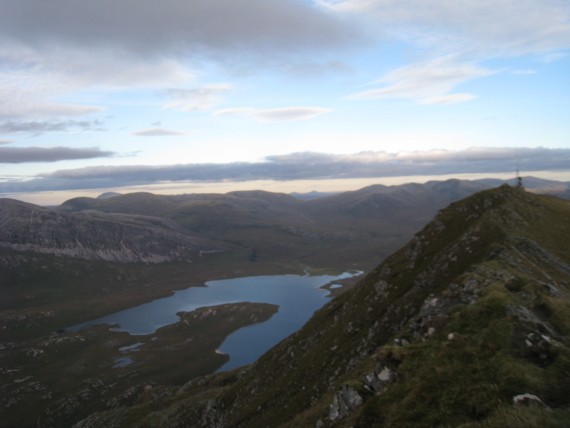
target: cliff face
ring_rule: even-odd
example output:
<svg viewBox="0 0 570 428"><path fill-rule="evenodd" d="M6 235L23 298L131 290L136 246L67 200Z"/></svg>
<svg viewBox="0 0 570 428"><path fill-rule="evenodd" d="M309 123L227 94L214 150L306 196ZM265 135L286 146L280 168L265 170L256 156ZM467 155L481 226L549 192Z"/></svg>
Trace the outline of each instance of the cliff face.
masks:
<svg viewBox="0 0 570 428"><path fill-rule="evenodd" d="M570 253L570 201L530 194L508 186L478 193L441 211L413 240L367 275L359 284L318 311L305 327L273 348L251 366L244 369L194 380L181 388L161 388L161 399L149 391L134 407L93 414L76 427L128 426L195 427L363 426L393 427L470 426L540 426L547 419L556 427L559 420L568 421L570 398ZM555 411L534 410L540 417L536 425L516 425L513 421L521 417L528 424L524 409L512 407L514 402L532 402Z"/></svg>
<svg viewBox="0 0 570 428"><path fill-rule="evenodd" d="M221 247L201 238L192 235L173 221L154 217L119 214L110 214L93 211L74 213L57 212L46 208L10 199L0 199L0 247L18 251L28 251L87 259L120 262L134 262L157 263L176 260L190 260L204 251L220 251Z"/></svg>

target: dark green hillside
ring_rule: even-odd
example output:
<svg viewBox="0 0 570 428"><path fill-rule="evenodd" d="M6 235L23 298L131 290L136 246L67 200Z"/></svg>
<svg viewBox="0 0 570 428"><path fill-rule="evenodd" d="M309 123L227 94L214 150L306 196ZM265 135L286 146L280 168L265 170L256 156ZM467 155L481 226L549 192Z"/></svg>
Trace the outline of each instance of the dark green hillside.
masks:
<svg viewBox="0 0 570 428"><path fill-rule="evenodd" d="M58 210L66 212L74 212L93 209L104 212L154 216L161 216L176 204L168 197L145 192L132 193L121 195L117 195L110 198L95 198L81 197L70 199L58 207Z"/></svg>
<svg viewBox="0 0 570 428"><path fill-rule="evenodd" d="M475 194L444 209L404 247L388 258L352 289L321 308L303 328L273 348L249 368L192 381L182 388L161 389L162 400L142 394L136 406L92 415L76 427L130 426L167 427L465 427L503 426L566 427L570 416L570 229L570 201L546 196L538 196L507 186ZM529 408L513 405L513 398L526 393L538 397Z"/></svg>
<svg viewBox="0 0 570 428"><path fill-rule="evenodd" d="M523 185L527 191L539 194L543 194L555 196L566 199L570 199L570 182L563 182L532 177L526 177L522 177ZM477 182L494 187L497 187L505 183L513 186L517 184L517 179L515 178L509 180L487 179L477 180Z"/></svg>

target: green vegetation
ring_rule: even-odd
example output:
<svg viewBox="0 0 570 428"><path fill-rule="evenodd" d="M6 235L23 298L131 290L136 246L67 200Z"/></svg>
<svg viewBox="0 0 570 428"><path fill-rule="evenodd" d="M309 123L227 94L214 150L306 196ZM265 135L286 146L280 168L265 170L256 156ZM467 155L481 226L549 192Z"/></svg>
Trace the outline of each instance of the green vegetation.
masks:
<svg viewBox="0 0 570 428"><path fill-rule="evenodd" d="M0 426L35 426L39 416L47 425L67 426L102 408L112 408L133 405L139 394L158 385L182 385L190 379L213 372L227 362L229 357L216 351L226 337L234 331L242 327L267 320L277 312L277 306L257 303L238 303L198 309L189 313L179 313L180 319L178 323L166 326L149 335L132 336L127 333L109 331L107 326L95 326L76 332L55 333L49 336L13 344L1 354L1 366L11 368L4 373L2 407L8 406L9 412L4 411ZM66 411L57 411L62 405ZM104 403L100 402L97 397L104 398ZM30 408L37 409L30 413Z"/></svg>
<svg viewBox="0 0 570 428"><path fill-rule="evenodd" d="M368 400L359 420L359 426L371 426L378 422L387 427L411 427L454 426L474 420L480 420L489 417L499 405L511 404L513 396L530 391L544 398L559 399L568 396L559 390L554 394L550 394L556 384L570 382L567 364L563 362L570 354L567 350L560 350L555 362L543 368L531 359L519 358L525 350L513 341L518 326L505 314L505 305L512 304L511 297L497 287L472 305L455 313L443 330L424 342L410 345L403 351L399 348L398 382L384 393ZM391 348L382 348L382 359L394 358ZM558 404L567 406L570 402L567 398ZM453 340L447 338L453 332Z"/></svg>
<svg viewBox="0 0 570 428"><path fill-rule="evenodd" d="M522 407L514 408L511 406L504 405L495 410L489 418L482 422L465 424L457 428L498 428L502 427L517 428L566 428L570 419L570 409L559 409L555 411L547 410L535 407L526 408Z"/></svg>

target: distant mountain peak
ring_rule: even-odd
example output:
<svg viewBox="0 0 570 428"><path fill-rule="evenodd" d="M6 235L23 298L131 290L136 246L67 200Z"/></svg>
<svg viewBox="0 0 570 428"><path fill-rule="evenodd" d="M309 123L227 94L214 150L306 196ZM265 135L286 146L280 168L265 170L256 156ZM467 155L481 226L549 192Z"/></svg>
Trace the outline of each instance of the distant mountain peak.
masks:
<svg viewBox="0 0 570 428"><path fill-rule="evenodd" d="M99 199L106 199L117 196L122 195L121 193L113 192L107 192L102 194L101 194L96 198Z"/></svg>

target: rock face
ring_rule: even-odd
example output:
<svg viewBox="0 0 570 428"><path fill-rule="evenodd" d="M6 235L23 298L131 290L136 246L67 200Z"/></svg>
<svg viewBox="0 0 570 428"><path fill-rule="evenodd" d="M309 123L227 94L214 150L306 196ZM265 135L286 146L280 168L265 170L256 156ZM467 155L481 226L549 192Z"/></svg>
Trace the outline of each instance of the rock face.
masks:
<svg viewBox="0 0 570 428"><path fill-rule="evenodd" d="M93 211L86 211L75 213L58 212L39 206L10 199L0 199L0 247L18 251L28 251L94 260L101 260L117 262L133 262L156 263L178 260L188 261L202 252L221 251L221 247L207 240L192 235L173 221L161 218L121 214L110 214Z"/></svg>
<svg viewBox="0 0 570 428"><path fill-rule="evenodd" d="M141 398L136 406L92 415L78 426L87 427L120 426L179 427L385 427L478 426L478 421L488 419L491 426L507 426L494 418L520 394L534 394L553 411L547 413L553 417L570 405L570 318L570 256L567 251L570 240L570 203L556 198L527 194L522 190L506 186L478 193L445 209L408 244L369 273L359 284L320 309L302 329L274 347L250 367L232 372L220 381L220 375L196 380L172 393L162 404Z"/></svg>
<svg viewBox="0 0 570 428"><path fill-rule="evenodd" d="M345 416L350 412L361 406L363 402L363 398L356 389L348 385L343 385L343 387L336 393L330 406L330 410L327 418L332 421L336 420Z"/></svg>

